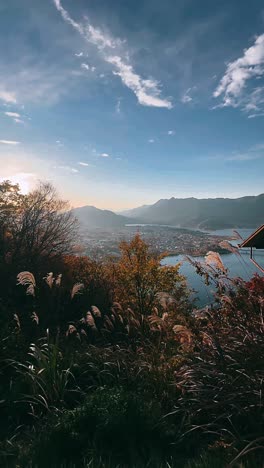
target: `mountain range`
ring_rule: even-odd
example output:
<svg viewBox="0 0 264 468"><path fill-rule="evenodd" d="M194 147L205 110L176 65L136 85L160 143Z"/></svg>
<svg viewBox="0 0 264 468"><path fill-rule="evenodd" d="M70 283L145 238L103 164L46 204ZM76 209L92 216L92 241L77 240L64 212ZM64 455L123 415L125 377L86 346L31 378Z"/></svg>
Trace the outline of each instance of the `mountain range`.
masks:
<svg viewBox="0 0 264 468"><path fill-rule="evenodd" d="M94 207L89 206L73 209L74 213L81 223L91 227L99 227L103 228L120 227L130 223L161 224L183 227L206 229L239 228L254 228L264 223L264 194L256 196L248 196L235 199L224 198L200 199L194 198L178 199L173 197L169 199L162 199L151 205L144 205L140 207L124 211L118 214L108 210L100 210Z"/></svg>
<svg viewBox="0 0 264 468"><path fill-rule="evenodd" d="M82 207L73 209L72 211L74 215L78 220L81 226L88 229L101 228L113 228L125 226L126 224L131 223L131 218L121 215L119 215L109 210L105 210L99 209L93 206L84 206Z"/></svg>

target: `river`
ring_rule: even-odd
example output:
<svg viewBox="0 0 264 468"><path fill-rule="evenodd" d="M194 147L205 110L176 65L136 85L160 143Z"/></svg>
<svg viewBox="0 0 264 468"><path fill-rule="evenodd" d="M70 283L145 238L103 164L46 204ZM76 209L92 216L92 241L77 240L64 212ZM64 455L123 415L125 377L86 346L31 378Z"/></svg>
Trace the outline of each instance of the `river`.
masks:
<svg viewBox="0 0 264 468"><path fill-rule="evenodd" d="M197 305L202 307L213 301L213 290L212 286L206 286L203 280L196 272L193 266L181 255L167 257L161 262L165 265L174 265L181 261L180 272L186 277L190 288L195 290L196 292L195 296ZM240 256L231 253L229 254L222 254L221 258L231 277L236 277L238 276L246 280L249 280L255 272L262 276L264 275L258 270L250 260L250 254L249 249L240 249ZM221 230L210 232L211 235L219 235L228 237L233 235L233 231L229 230ZM259 251L258 253L254 253L255 260L262 266L264 266L264 251ZM246 229L240 229L238 231L242 238L245 239L254 231ZM194 260L203 262L205 257L195 257ZM234 245L243 242L240 240L230 242Z"/></svg>

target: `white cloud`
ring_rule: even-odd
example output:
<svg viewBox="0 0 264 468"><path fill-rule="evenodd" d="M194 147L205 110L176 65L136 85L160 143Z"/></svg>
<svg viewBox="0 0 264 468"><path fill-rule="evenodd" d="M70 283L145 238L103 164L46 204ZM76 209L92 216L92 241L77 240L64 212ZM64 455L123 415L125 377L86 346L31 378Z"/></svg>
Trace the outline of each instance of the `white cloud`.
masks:
<svg viewBox="0 0 264 468"><path fill-rule="evenodd" d="M82 57L83 56L83 52L79 52L81 53L75 53L75 56L78 57Z"/></svg>
<svg viewBox="0 0 264 468"><path fill-rule="evenodd" d="M74 173L78 173L80 171L70 166L61 165L59 166L54 166L55 169L60 169L64 170L68 172Z"/></svg>
<svg viewBox="0 0 264 468"><path fill-rule="evenodd" d="M70 24L81 34L83 35L84 34L84 30L78 23L71 19L67 12L61 5L61 1L59 0L53 0L55 5L57 9L61 14L64 20Z"/></svg>
<svg viewBox="0 0 264 468"><path fill-rule="evenodd" d="M167 132L169 136L171 136L175 135L175 131L174 130L170 130Z"/></svg>
<svg viewBox="0 0 264 468"><path fill-rule="evenodd" d="M228 63L225 73L213 94L215 98L222 97L222 102L221 106L231 106L235 107L242 105L245 111L250 111L257 108L259 101L254 90L245 100L242 96L248 81L253 78L261 77L264 73L264 33L256 38L254 45L244 50L243 56L232 62Z"/></svg>
<svg viewBox="0 0 264 468"><path fill-rule="evenodd" d="M107 153L103 153L102 152L101 157L108 158L109 156L109 154Z"/></svg>
<svg viewBox="0 0 264 468"><path fill-rule="evenodd" d="M95 72L96 68L95 66L91 66L86 63L82 63L81 66L81 68L88 70L86 71L90 70L91 72Z"/></svg>
<svg viewBox="0 0 264 468"><path fill-rule="evenodd" d="M120 77L123 84L133 91L141 105L163 108L172 109L172 104L169 100L163 99L159 97L160 93L159 84L156 80L150 79L143 79L134 71L132 66L124 61L121 56L106 56L106 61L110 63L116 67L116 71L112 72L116 75Z"/></svg>
<svg viewBox="0 0 264 468"><path fill-rule="evenodd" d="M11 104L15 104L17 102L15 93L6 91L7 90L0 89L0 100L1 100L7 103Z"/></svg>
<svg viewBox="0 0 264 468"><path fill-rule="evenodd" d="M12 119L15 123L24 124L24 122L21 118L21 115L19 113L15 112L11 112L7 111L8 112L4 112L5 115L11 118L12 118Z"/></svg>
<svg viewBox="0 0 264 468"><path fill-rule="evenodd" d="M264 114L262 111L261 113L257 113L249 115L248 118L250 119L258 117L263 117L264 115Z"/></svg>
<svg viewBox="0 0 264 468"><path fill-rule="evenodd" d="M19 113L13 112L5 112L5 116L6 115L10 117L16 118L20 118L21 117Z"/></svg>
<svg viewBox="0 0 264 468"><path fill-rule="evenodd" d="M124 42L119 39L113 38L100 29L95 27L88 23L84 26L74 21L66 10L62 6L60 0L53 0L57 9L61 14L64 20L68 23L83 36L86 41L95 45L100 52L104 61L110 64L114 67L113 73L118 76L126 87L133 91L141 105L171 109L173 105L169 99L163 99L161 96L160 84L154 79L144 79L138 74L134 70L129 60L127 51L120 53ZM114 49L120 52L113 55Z"/></svg>
<svg viewBox="0 0 264 468"><path fill-rule="evenodd" d="M79 162L77 163L81 166L85 166L85 167L89 166L89 164L85 162Z"/></svg>
<svg viewBox="0 0 264 468"><path fill-rule="evenodd" d="M90 70L90 66L88 64L84 63L82 63L81 66L83 69Z"/></svg>
<svg viewBox="0 0 264 468"><path fill-rule="evenodd" d="M98 28L93 27L92 25L88 23L87 26L87 30L88 34L86 37L89 41L95 45L101 50L108 48L114 49L119 46L124 42L119 39L111 37L104 32Z"/></svg>
<svg viewBox="0 0 264 468"><path fill-rule="evenodd" d="M20 142L11 140L0 140L0 144L11 145L16 145L20 144Z"/></svg>
<svg viewBox="0 0 264 468"><path fill-rule="evenodd" d="M182 103L186 104L192 101L193 99L190 94L190 93L193 88L188 88L187 90L182 97L181 100Z"/></svg>
<svg viewBox="0 0 264 468"><path fill-rule="evenodd" d="M148 142L150 143L154 143L156 141L153 139L149 139Z"/></svg>
<svg viewBox="0 0 264 468"><path fill-rule="evenodd" d="M115 109L116 113L119 114L121 113L121 99L118 99L116 104Z"/></svg>

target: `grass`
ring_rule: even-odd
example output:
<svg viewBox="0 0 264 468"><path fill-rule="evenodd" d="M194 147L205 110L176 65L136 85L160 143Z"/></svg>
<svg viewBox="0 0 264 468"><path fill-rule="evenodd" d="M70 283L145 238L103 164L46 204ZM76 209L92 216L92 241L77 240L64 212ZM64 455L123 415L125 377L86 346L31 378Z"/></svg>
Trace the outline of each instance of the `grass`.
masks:
<svg viewBox="0 0 264 468"><path fill-rule="evenodd" d="M263 282L258 277L247 284L238 279L229 286L227 281L222 281L219 263L218 270L210 269L205 281L214 281L217 286L216 304L210 309L187 314L177 309L177 301L163 292L151 314L143 316L121 304L114 303L108 313L103 313L96 307L81 310L74 321L72 317L80 304L78 293L74 303L68 292L64 291L69 307L73 304L69 322L65 320L62 328L56 326L45 338L30 340L17 320L0 329L2 348L0 398L0 465L13 468L78 467L141 468L145 467L162 468L253 467L262 467L264 422L263 399L264 365ZM56 298L62 285L46 286L47 297L54 293ZM30 308L32 303L26 302L27 311L35 327L39 326ZM69 310L59 301L61 321L64 312ZM45 301L41 305L42 315L45 311Z"/></svg>

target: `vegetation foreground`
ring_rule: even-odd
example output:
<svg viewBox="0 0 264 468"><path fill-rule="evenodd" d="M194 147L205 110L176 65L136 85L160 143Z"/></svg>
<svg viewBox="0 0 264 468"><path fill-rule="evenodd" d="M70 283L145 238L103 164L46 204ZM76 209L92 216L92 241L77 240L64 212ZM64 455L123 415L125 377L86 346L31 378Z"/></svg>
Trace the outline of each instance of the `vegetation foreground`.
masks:
<svg viewBox="0 0 264 468"><path fill-rule="evenodd" d="M263 467L264 439L263 385L264 379L264 278L255 275L249 282L230 278L218 254L212 252L207 255L206 264L193 264L207 284L215 284L215 304L199 311L191 300L185 280L179 273L179 265L172 267L161 266L161 257L152 252L138 235L129 243L120 244L120 257L100 262L80 255L75 221L65 202L59 200L53 188L47 184L41 184L38 189L26 196L21 194L18 186L5 181L0 186L0 467L103 467L107 468L144 467L164 468L181 467Z"/></svg>

